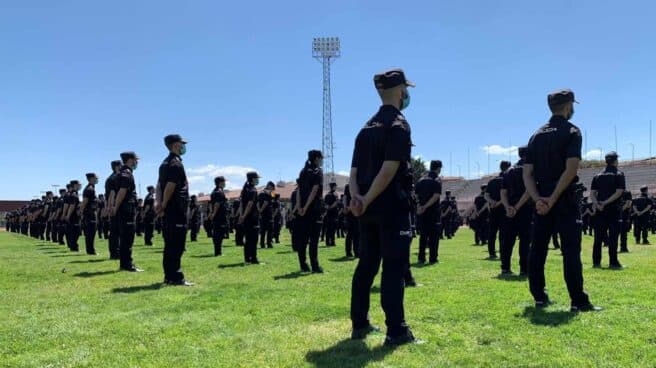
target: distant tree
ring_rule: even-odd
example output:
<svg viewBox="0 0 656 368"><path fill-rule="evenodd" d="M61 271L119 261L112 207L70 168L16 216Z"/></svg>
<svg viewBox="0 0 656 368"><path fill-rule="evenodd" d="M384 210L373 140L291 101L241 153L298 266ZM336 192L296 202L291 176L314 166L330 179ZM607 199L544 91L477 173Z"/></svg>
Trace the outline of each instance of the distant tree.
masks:
<svg viewBox="0 0 656 368"><path fill-rule="evenodd" d="M426 166L426 162L420 157L415 157L417 158L411 158L411 168L413 175L415 183L417 182L426 171L427 170Z"/></svg>

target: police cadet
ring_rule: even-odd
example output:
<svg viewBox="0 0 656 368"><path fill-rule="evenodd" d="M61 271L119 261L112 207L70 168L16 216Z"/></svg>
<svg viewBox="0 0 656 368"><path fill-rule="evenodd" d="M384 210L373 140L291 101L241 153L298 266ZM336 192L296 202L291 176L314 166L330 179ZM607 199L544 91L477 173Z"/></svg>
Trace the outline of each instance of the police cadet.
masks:
<svg viewBox="0 0 656 368"><path fill-rule="evenodd" d="M86 253L90 255L97 255L94 244L98 220L97 216L98 206L98 201L95 190L95 186L99 180L95 173L87 173L86 176L88 183L83 192L83 200L80 209L82 216L82 221L84 229Z"/></svg>
<svg viewBox="0 0 656 368"><path fill-rule="evenodd" d="M234 224L235 236L235 246L244 246L244 241L243 228L242 224L239 224L239 218L240 214L239 211L241 207L241 203L239 197L231 202L231 223Z"/></svg>
<svg viewBox="0 0 656 368"><path fill-rule="evenodd" d="M275 244L280 244L279 236L280 238L280 233L282 226L282 211L283 209L280 201L280 197L281 197L279 193L275 193L273 199L271 203L273 222L272 237Z"/></svg>
<svg viewBox="0 0 656 368"><path fill-rule="evenodd" d="M109 220L109 230L108 247L110 258L116 260L120 259L120 235L119 237L120 230L119 223L114 211L116 195L118 191L118 178L122 162L119 160L115 160L111 162L112 173L108 176L105 182L105 196L107 201L106 208L106 215Z"/></svg>
<svg viewBox="0 0 656 368"><path fill-rule="evenodd" d="M54 211L54 206L53 191L47 191L43 209L42 216L45 222L45 228L43 229L45 232L45 240L49 242L51 239L52 224L51 220L52 214Z"/></svg>
<svg viewBox="0 0 656 368"><path fill-rule="evenodd" d="M246 264L260 264L257 255L258 227L258 217L256 205L257 199L257 193L256 186L258 185L260 176L256 172L252 171L246 174L247 179L242 189L240 196L240 203L238 224L242 227L244 242L244 260Z"/></svg>
<svg viewBox="0 0 656 368"><path fill-rule="evenodd" d="M584 197L583 202L581 208L582 230L583 234L588 235L592 235L591 218L593 213L592 204L588 201L588 197Z"/></svg>
<svg viewBox="0 0 656 368"><path fill-rule="evenodd" d="M272 248L273 213L271 203L273 199L272 196L272 192L275 188L275 184L273 182L269 181L263 190L258 194L256 207L259 218L260 229L259 233L260 239L260 247L263 248L267 247ZM266 239L266 245L264 244Z"/></svg>
<svg viewBox="0 0 656 368"><path fill-rule="evenodd" d="M104 196L104 194L99 194L98 197L98 219L97 226L98 238L102 240L106 230L105 217L104 212L105 214L105 208L106 204Z"/></svg>
<svg viewBox="0 0 656 368"><path fill-rule="evenodd" d="M56 225L56 240L60 245L64 245L65 227L64 214L65 198L70 187L70 184L66 184L67 189L63 189L63 188L59 190L59 198L56 205L57 208L55 213L54 218Z"/></svg>
<svg viewBox="0 0 656 368"><path fill-rule="evenodd" d="M605 156L606 168L594 176L592 180L590 198L594 209L598 216L595 231L595 236L593 248L593 267L597 268L601 268L602 248L602 243L605 237L607 241L609 255L609 268L614 269L623 269L617 257L618 245L618 239L620 232L621 207L622 203L621 199L626 187L624 173L618 170L618 156L616 152L610 152Z"/></svg>
<svg viewBox="0 0 656 368"><path fill-rule="evenodd" d="M552 232L557 232L561 236L564 271L564 276L571 301L571 312L597 311L602 309L592 305L583 287L581 255L581 233L578 223L578 209L575 196L575 184L577 180L577 172L581 158L581 147L582 139L580 129L569 122L574 112L574 93L570 90L561 90L548 95L548 104L552 114L549 122L537 130L529 141L526 160L523 166L523 175L526 188L535 204L536 213L534 217L533 238L529 258L529 280L530 290L536 303L536 308L543 308L551 304L545 289L544 267L548 251L548 245Z"/></svg>
<svg viewBox="0 0 656 368"><path fill-rule="evenodd" d="M485 194L487 190L487 185L480 186L481 192L474 200L474 212L472 216L475 221L475 245L482 245L486 244L487 240L487 232L489 228L488 222L489 206L485 198Z"/></svg>
<svg viewBox="0 0 656 368"><path fill-rule="evenodd" d="M439 206L439 211L440 211L439 215L440 219L439 218L440 225L445 225L439 227L439 232L438 234L440 239L444 239L444 238L447 233L448 218L451 208L449 203L449 199L451 194L451 190L445 190L445 201L440 201Z"/></svg>
<svg viewBox="0 0 656 368"><path fill-rule="evenodd" d="M338 204L339 200L336 191L337 185L334 181L329 184L330 191L324 196L324 203L326 211L326 215L324 216L324 220L326 231L326 246L335 246L335 239L337 227L338 211Z"/></svg>
<svg viewBox="0 0 656 368"><path fill-rule="evenodd" d="M520 275L523 276L527 275L528 269L528 257L530 249L531 223L534 209L530 200L530 196L526 190L523 180L523 166L527 151L527 147L519 147L518 154L521 159L504 174L501 191L501 200L505 209L506 218L503 224L501 241L500 245L501 265L501 270L502 274L512 274L511 267L511 259L515 242L519 237L519 255Z"/></svg>
<svg viewBox="0 0 656 368"><path fill-rule="evenodd" d="M190 238L191 242L196 242L198 233L200 229L200 209L197 202L197 195L192 195L190 199L189 206L189 210L188 214L189 222Z"/></svg>
<svg viewBox="0 0 656 368"><path fill-rule="evenodd" d="M438 262L440 215L440 198L442 190L442 185L439 177L442 167L442 162L438 160L434 160L430 162L430 170L422 176L415 186L415 191L417 195L419 204L417 208L418 224L418 228L420 232L419 245L418 261L423 264L426 260L426 249L428 246L429 252L429 263L433 264Z"/></svg>
<svg viewBox="0 0 656 368"><path fill-rule="evenodd" d="M499 175L490 180L487 184L486 199L489 205L489 226L487 242L489 255L488 259L497 259L496 247L497 233L499 236L499 244L503 243L503 233L499 231L505 221L505 213L503 205L501 201L501 192L503 181L503 176L510 167L511 163L507 161L501 161L500 166L500 171Z"/></svg>
<svg viewBox="0 0 656 368"><path fill-rule="evenodd" d="M351 210L350 203L351 202L350 185L347 183L344 189L345 193L344 198L344 208L346 227L345 249L346 253L346 257L358 257L359 251L359 227L357 219L353 214Z"/></svg>
<svg viewBox="0 0 656 368"><path fill-rule="evenodd" d="M222 256L222 244L227 231L228 211L227 200L224 193L225 183L225 179L223 176L219 176L214 179L215 187L211 194L209 206L210 212L208 219L212 224L212 233L214 248L214 256Z"/></svg>
<svg viewBox="0 0 656 368"><path fill-rule="evenodd" d="M152 242L154 230L155 214L155 201L154 197L155 191L155 186L148 186L147 191L148 193L144 199L143 217L144 229L144 241L146 246L151 246L154 244Z"/></svg>
<svg viewBox="0 0 656 368"><path fill-rule="evenodd" d="M189 204L189 188L185 170L181 158L186 152L186 142L179 134L171 134L164 138L165 145L169 151L169 155L165 158L159 168L158 188L156 197L159 203L159 214L163 215L163 233L164 245L163 260L164 280L165 284L181 286L190 286L194 284L186 280L181 269L181 258L185 250L187 226L187 211Z"/></svg>
<svg viewBox="0 0 656 368"><path fill-rule="evenodd" d="M362 339L378 328L371 325L368 316L371 287L382 260L381 303L386 316L387 334L384 344L393 346L417 341L405 322L404 303L404 278L409 266L409 252L413 234L410 223L412 175L409 165L412 144L409 124L401 112L410 104L410 97L406 87L415 85L406 80L403 70L393 69L374 76L374 83L383 104L378 111L363 127L356 138L350 174L351 209L354 215L359 216L360 228L360 258L353 277L351 305L352 339Z"/></svg>
<svg viewBox="0 0 656 368"><path fill-rule="evenodd" d="M648 194L648 186L645 185L640 188L640 195L633 200L633 210L635 215L634 226L634 235L636 244L641 244L641 237L642 239L642 244L646 245L650 244L648 240L648 224L650 212L652 208L652 203Z"/></svg>
<svg viewBox="0 0 656 368"><path fill-rule="evenodd" d="M289 231L291 236L291 244L293 251L298 252L298 232L296 232L297 216L298 218L297 210L298 190L299 180L297 177L296 181L296 185L290 196L290 208L288 212L287 225Z"/></svg>
<svg viewBox="0 0 656 368"><path fill-rule="evenodd" d="M132 257L132 248L136 231L136 222L137 200L136 187L133 172L138 167L138 156L132 151L120 153L122 165L118 174L115 179L116 184L115 187L116 191L112 213L116 218L118 224L119 240L120 247L119 251L120 265L121 270L132 272L140 272L144 271L134 265Z"/></svg>
<svg viewBox="0 0 656 368"><path fill-rule="evenodd" d="M80 235L80 217L79 208L80 204L78 192L81 186L78 180L72 180L70 183L71 190L66 197L66 203L64 211L65 213L65 218L67 226L66 229L66 239L68 246L71 251L78 252L79 250L78 240Z"/></svg>
<svg viewBox="0 0 656 368"><path fill-rule="evenodd" d="M632 199L631 191L625 190L623 195L621 199L620 230L620 253L629 253L628 247L627 240L631 225Z"/></svg>
<svg viewBox="0 0 656 368"><path fill-rule="evenodd" d="M306 249L309 249L309 255L312 273L323 273L323 269L320 266L318 258L318 245L321 228L321 215L322 207L321 203L323 183L323 173L321 168L323 160L323 155L321 151L317 150L310 150L304 166L299 175L299 180L298 197L296 203L297 212L298 216L295 230L298 234L298 242L297 247L298 255L301 271L306 272L311 272L306 262Z"/></svg>

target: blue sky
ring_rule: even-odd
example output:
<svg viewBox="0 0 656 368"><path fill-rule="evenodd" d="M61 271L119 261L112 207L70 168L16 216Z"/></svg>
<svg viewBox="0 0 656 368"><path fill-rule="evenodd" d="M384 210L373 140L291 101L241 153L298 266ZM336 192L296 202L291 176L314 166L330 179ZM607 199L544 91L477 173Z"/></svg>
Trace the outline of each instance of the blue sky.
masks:
<svg viewBox="0 0 656 368"><path fill-rule="evenodd" d="M109 172L109 162L125 150L136 150L142 158L135 176L143 188L157 180L157 167L166 154L161 137L177 131L190 141L185 161L193 192L210 190L213 174L226 174L234 187L243 184L243 172L255 167L266 180L295 179L309 149L321 147L322 90L321 65L311 58L311 40L318 36L339 36L342 41L342 56L332 68L335 170L348 171L355 134L380 105L371 81L374 73L390 67L402 67L416 84L406 115L413 128L414 155L445 161L444 175L475 176L489 168L485 146L491 146L490 167L508 156L508 147L524 144L536 127L548 119L545 94L557 88L572 87L580 101L573 121L585 131L587 151L615 149L614 128L618 131L618 152L629 159L633 142L637 158L649 154L649 119L656 119L656 48L653 23L656 7L654 2L556 1L546 2L526 1L349 1L239 1L110 1L28 1L0 3L0 128L5 146L4 175L0 176L0 199L28 199L47 189L95 170L103 181Z"/></svg>

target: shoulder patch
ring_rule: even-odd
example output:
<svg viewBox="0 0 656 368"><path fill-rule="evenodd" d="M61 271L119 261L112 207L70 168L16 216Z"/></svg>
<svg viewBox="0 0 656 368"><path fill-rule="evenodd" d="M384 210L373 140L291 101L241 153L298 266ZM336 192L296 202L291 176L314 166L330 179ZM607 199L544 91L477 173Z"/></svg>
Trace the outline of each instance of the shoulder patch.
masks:
<svg viewBox="0 0 656 368"><path fill-rule="evenodd" d="M573 127L570 128L570 134L581 135L581 133L579 129L573 126Z"/></svg>

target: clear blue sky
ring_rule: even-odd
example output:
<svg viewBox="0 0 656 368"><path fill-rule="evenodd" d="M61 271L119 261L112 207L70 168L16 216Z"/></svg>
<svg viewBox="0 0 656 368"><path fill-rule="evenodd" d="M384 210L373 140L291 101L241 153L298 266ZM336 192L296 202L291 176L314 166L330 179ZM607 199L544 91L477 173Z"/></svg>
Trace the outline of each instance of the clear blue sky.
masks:
<svg viewBox="0 0 656 368"><path fill-rule="evenodd" d="M185 161L193 191L208 191L214 174L227 174L233 186L243 184L242 173L250 167L259 170L265 180L294 179L302 165L308 149L321 147L322 90L321 65L311 58L311 39L317 36L339 36L342 40L342 56L333 66L333 109L336 171L348 171L354 135L380 104L372 84L373 73L391 67L402 67L417 86L406 114L413 128L414 155L445 161L444 175L477 176L476 170L487 171L486 146L495 145L491 159L493 169L509 146L525 144L533 130L547 119L546 93L559 87L572 87L580 101L573 121L585 131L587 151L615 149L614 126L618 128L619 154L630 159L633 142L637 158L649 154L649 119L656 119L656 44L654 40L655 2L553 1L348 1L309 1L109 1L17 1L0 3L0 129L4 146L4 175L0 176L0 199L28 199L55 184L63 184L72 178L83 180L85 171L96 171L103 182L109 171L109 162L124 150L136 150L142 158L135 176L144 188L156 180L157 167L165 155L162 136L177 131L190 141Z"/></svg>

